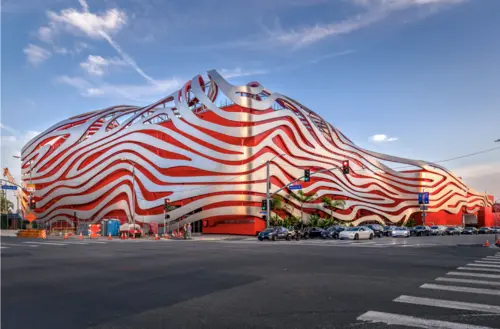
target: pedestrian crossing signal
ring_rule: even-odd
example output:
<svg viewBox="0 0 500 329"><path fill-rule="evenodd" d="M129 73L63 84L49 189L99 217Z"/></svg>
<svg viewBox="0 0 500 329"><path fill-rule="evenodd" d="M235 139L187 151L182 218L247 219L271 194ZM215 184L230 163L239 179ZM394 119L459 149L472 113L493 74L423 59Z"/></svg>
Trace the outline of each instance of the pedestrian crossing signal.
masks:
<svg viewBox="0 0 500 329"><path fill-rule="evenodd" d="M164 210L166 210L166 212L169 208L170 199L166 198L165 200L164 198Z"/></svg>
<svg viewBox="0 0 500 329"><path fill-rule="evenodd" d="M262 203L261 208L263 211L267 210L267 200L262 200Z"/></svg>
<svg viewBox="0 0 500 329"><path fill-rule="evenodd" d="M304 182L309 182L310 180L310 169L305 169L304 174Z"/></svg>
<svg viewBox="0 0 500 329"><path fill-rule="evenodd" d="M347 160L343 161L342 166L342 170L344 174L349 174L350 171L349 166L349 162L350 161Z"/></svg>

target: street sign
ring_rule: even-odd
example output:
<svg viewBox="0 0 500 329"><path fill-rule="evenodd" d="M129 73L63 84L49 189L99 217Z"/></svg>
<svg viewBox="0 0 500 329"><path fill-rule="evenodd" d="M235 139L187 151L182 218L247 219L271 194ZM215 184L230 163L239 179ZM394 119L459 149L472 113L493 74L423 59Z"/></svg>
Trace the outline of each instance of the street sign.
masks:
<svg viewBox="0 0 500 329"><path fill-rule="evenodd" d="M298 190L302 189L302 185L290 185L288 188L291 190Z"/></svg>
<svg viewBox="0 0 500 329"><path fill-rule="evenodd" d="M267 214L267 212L265 211L261 211L260 214Z"/></svg>
<svg viewBox="0 0 500 329"><path fill-rule="evenodd" d="M423 193L418 193L418 203L421 204L429 204L429 192L421 192Z"/></svg>
<svg viewBox="0 0 500 329"><path fill-rule="evenodd" d="M423 197L424 201L423 199L424 203L423 201L424 204L429 204L429 192L424 192L423 195L424 193Z"/></svg>
<svg viewBox="0 0 500 329"><path fill-rule="evenodd" d="M5 190L17 190L17 186L13 185L2 185L2 189Z"/></svg>
<svg viewBox="0 0 500 329"><path fill-rule="evenodd" d="M29 221L30 223L37 219L36 215L32 212L28 214L25 217L25 219Z"/></svg>

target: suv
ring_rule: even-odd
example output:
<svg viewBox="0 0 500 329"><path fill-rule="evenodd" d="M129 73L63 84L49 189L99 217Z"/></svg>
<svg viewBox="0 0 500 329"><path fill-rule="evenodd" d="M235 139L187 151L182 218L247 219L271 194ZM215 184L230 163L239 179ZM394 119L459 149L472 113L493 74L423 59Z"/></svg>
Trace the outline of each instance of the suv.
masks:
<svg viewBox="0 0 500 329"><path fill-rule="evenodd" d="M430 227L431 231L431 235L445 235L445 232L446 228L442 226L435 225Z"/></svg>
<svg viewBox="0 0 500 329"><path fill-rule="evenodd" d="M268 240L277 241L275 240L282 239L291 240L292 236L292 235L288 229L284 227L271 227L269 228L268 228L263 231L259 232L258 237L258 241Z"/></svg>
<svg viewBox="0 0 500 329"><path fill-rule="evenodd" d="M431 228L428 226L417 226L415 227L414 227L410 230L411 234L411 235L420 236L427 235L425 236L430 236L431 234Z"/></svg>
<svg viewBox="0 0 500 329"><path fill-rule="evenodd" d="M480 234L489 234L493 233L493 230L489 227L481 227L478 232Z"/></svg>
<svg viewBox="0 0 500 329"><path fill-rule="evenodd" d="M478 230L474 227L465 227L463 232L461 233L463 234L470 235L468 234L472 235L476 235L478 234Z"/></svg>
<svg viewBox="0 0 500 329"><path fill-rule="evenodd" d="M370 224L364 226L368 227L374 232L374 236L381 238L385 235L385 232L384 227L378 224Z"/></svg>
<svg viewBox="0 0 500 329"><path fill-rule="evenodd" d="M318 238L322 237L322 233L324 230L318 227L307 227L302 230L301 234L304 239L314 238Z"/></svg>

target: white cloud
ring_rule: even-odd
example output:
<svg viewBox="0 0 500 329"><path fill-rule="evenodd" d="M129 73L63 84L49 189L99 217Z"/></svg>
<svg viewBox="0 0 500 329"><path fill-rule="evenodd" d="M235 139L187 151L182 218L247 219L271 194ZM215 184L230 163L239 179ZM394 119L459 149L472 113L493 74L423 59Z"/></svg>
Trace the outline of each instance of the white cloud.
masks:
<svg viewBox="0 0 500 329"><path fill-rule="evenodd" d="M86 43L82 42L77 42L72 49L65 47L61 47L54 45L52 49L54 53L62 55L73 55L81 53L81 52L89 46Z"/></svg>
<svg viewBox="0 0 500 329"><path fill-rule="evenodd" d="M83 35L93 39L101 39L106 41L115 49L125 62L133 68L140 75L150 82L155 81L139 67L133 58L124 51L115 41L112 36L126 25L128 19L126 13L122 10L116 8L110 9L102 14L96 14L89 11L89 6L85 0L79 0L83 10L72 8L64 9L57 13L50 11L46 12L49 19L48 26L44 26L39 29L39 36L42 41L50 41L56 35L64 31L70 33L77 35Z"/></svg>
<svg viewBox="0 0 500 329"><path fill-rule="evenodd" d="M351 33L384 20L391 14L397 11L408 9L412 7L433 6L435 11L437 5L448 5L460 3L467 0L351 0L351 2L364 8L364 12L341 21L327 24L316 24L315 26L305 27L301 29L293 29L289 31L284 31L279 27L274 31L268 31L273 42L292 46L294 48L301 48L317 42L328 37Z"/></svg>
<svg viewBox="0 0 500 329"><path fill-rule="evenodd" d="M14 129L0 122L0 129L3 129L13 134L17 134L17 130Z"/></svg>
<svg viewBox="0 0 500 329"><path fill-rule="evenodd" d="M463 178L467 185L479 192L486 192L495 196L497 200L500 196L500 162L493 162L489 163L483 163L461 167L460 167L452 171L458 176Z"/></svg>
<svg viewBox="0 0 500 329"><path fill-rule="evenodd" d="M85 70L88 74L93 75L100 76L104 75L107 67L112 66L120 66L127 65L126 62L118 58L111 58L107 59L100 56L90 55L85 62L80 63L80 67Z"/></svg>
<svg viewBox="0 0 500 329"><path fill-rule="evenodd" d="M267 74L269 72L265 70L245 70L241 68L237 67L238 68L230 69L220 69L219 72L224 78L228 79L236 77L250 76L257 75Z"/></svg>
<svg viewBox="0 0 500 329"><path fill-rule="evenodd" d="M25 48L23 50L24 54L26 55L27 59L32 65L36 66L43 62L49 58L51 57L51 52L44 48L31 44L30 44Z"/></svg>
<svg viewBox="0 0 500 329"><path fill-rule="evenodd" d="M379 143L387 142L391 142L396 141L399 139L395 137L388 137L387 135L383 134L376 134L370 137L370 139L371 141Z"/></svg>
<svg viewBox="0 0 500 329"><path fill-rule="evenodd" d="M107 84L103 82L96 83L92 83L84 79L79 77L60 76L56 78L56 82L74 87L82 96L89 97L98 97L102 96L106 97L115 98L121 100L125 99L137 102L151 102L165 96L181 87L183 85L183 81L176 78L161 80L155 80L154 83L134 84L120 84L116 85L112 84Z"/></svg>

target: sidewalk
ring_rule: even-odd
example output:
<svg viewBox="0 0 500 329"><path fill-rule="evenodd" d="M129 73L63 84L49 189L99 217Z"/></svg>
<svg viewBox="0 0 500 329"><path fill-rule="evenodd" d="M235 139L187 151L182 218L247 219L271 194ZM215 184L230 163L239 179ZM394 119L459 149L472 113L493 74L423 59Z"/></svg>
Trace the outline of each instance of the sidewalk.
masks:
<svg viewBox="0 0 500 329"><path fill-rule="evenodd" d="M0 236L5 237L16 237L17 235L18 230L0 230Z"/></svg>

